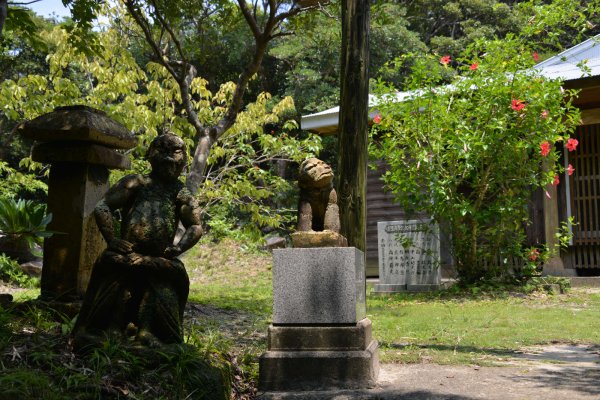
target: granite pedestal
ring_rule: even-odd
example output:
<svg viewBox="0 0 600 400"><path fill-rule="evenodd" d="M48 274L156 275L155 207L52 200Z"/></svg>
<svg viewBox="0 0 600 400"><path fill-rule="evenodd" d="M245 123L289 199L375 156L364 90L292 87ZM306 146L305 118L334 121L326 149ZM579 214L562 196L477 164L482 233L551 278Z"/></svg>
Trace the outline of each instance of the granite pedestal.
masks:
<svg viewBox="0 0 600 400"><path fill-rule="evenodd" d="M273 323L269 328L268 351L261 356L259 386L263 391L367 388L375 385L379 368L376 342L371 336L371 323L366 317L365 296L364 260L362 251L352 247L277 249L273 251Z"/></svg>

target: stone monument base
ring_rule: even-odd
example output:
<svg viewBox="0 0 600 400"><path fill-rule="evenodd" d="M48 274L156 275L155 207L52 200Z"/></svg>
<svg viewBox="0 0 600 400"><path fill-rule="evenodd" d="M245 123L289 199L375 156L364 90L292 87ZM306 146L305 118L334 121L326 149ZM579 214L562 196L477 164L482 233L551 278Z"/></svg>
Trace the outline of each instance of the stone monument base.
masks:
<svg viewBox="0 0 600 400"><path fill-rule="evenodd" d="M441 289L442 286L437 284L375 284L372 294L385 294L401 292L423 292L437 290Z"/></svg>
<svg viewBox="0 0 600 400"><path fill-rule="evenodd" d="M300 231L291 234L292 247L297 248L309 248L332 247L347 247L347 239L339 233L329 230L325 230L323 231Z"/></svg>
<svg viewBox="0 0 600 400"><path fill-rule="evenodd" d="M260 369L259 388L263 391L350 389L374 387L379 372L378 345L371 335L371 321L366 318L353 325L325 326L270 326L269 331L268 346L269 350L261 356L259 363Z"/></svg>

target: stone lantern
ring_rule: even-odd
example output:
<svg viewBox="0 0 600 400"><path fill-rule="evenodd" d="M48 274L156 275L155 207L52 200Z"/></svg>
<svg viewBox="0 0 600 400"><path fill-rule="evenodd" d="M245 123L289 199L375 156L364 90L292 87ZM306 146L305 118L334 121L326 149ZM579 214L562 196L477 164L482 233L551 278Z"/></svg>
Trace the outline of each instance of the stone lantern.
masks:
<svg viewBox="0 0 600 400"><path fill-rule="evenodd" d="M51 164L48 188L48 211L54 216L47 229L58 233L45 240L41 288L41 300L70 301L80 299L85 292L95 260L106 245L96 225L93 213L95 205L104 195L109 187L109 169L129 169L131 164L128 157L115 149L128 149L136 146L137 138L122 125L109 117L102 111L86 106L77 105L61 107L20 125L17 129L20 134L37 142L32 149L32 160Z"/></svg>

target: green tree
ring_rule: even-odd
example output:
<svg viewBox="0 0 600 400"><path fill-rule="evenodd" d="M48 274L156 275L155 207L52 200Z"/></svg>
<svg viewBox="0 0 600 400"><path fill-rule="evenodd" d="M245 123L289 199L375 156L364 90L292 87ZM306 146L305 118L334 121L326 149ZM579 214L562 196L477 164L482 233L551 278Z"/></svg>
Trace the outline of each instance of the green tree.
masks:
<svg viewBox="0 0 600 400"><path fill-rule="evenodd" d="M410 30L418 34L421 40L435 53L441 55L450 55L454 58L459 55L471 44L477 40L500 38L512 33L528 39L540 45L536 50L542 54L555 52L578 43L585 37L600 33L598 22L598 0L424 0L398 0L397 3L405 7Z"/></svg>
<svg viewBox="0 0 600 400"><path fill-rule="evenodd" d="M40 44L37 34L38 28L33 13L23 6L37 2L40 0L24 1L0 0L0 39L4 39L6 31L10 33L17 32L20 34L32 43Z"/></svg>
<svg viewBox="0 0 600 400"><path fill-rule="evenodd" d="M339 100L340 62L341 36L340 3L336 1L329 4L322 12L308 14L296 20L290 28L297 34L278 38L268 53L277 60L277 76L283 83L280 93L294 98L301 113L316 112L337 105ZM387 62L407 52L413 53L426 52L427 48L414 32L408 30L403 7L391 2L376 2L371 8L370 51L370 78L383 77L387 80L400 83L407 70L396 71L385 67Z"/></svg>
<svg viewBox="0 0 600 400"><path fill-rule="evenodd" d="M48 74L48 69L45 60L48 50L46 44L40 37L39 32L51 30L53 22L34 15L29 11L21 8L13 9L15 3L9 3L11 7L10 13L11 17L0 38L0 82L10 79L17 79L21 76L31 74ZM19 137L13 132L16 122L8 119L4 114L0 112L0 196L14 196L30 198L35 198L41 200L45 197L46 187L42 180L43 172L37 175L29 174L27 168L19 165L20 161L29 154L32 142ZM15 12L17 16L23 16L29 25L19 25L15 20ZM36 35L34 40L30 39L32 34Z"/></svg>
<svg viewBox="0 0 600 400"><path fill-rule="evenodd" d="M60 26L42 34L52 50L47 58L49 74L31 74L0 83L0 102L5 105L3 111L7 118L16 121L28 120L51 110L56 106L83 103L103 110L138 135L140 143L133 153L134 170L140 172L148 168L142 156L149 141L161 131L171 131L183 137L189 146L193 146L196 133L181 110L179 85L160 63L152 62L140 67L135 58L128 50L130 43L123 20L117 28L107 28L97 34L100 51L95 57L78 52L67 31ZM319 150L320 138L310 135L296 136L296 123L289 118L294 115L294 104L290 97L274 103L268 94L263 94L238 113L235 122L214 146L214 151L208 160L210 179L204 182L201 197L206 207L217 201L229 205L229 209L240 211L257 226L280 225L288 216L285 212L273 212L271 198L274 192L290 191L289 185L270 170L273 162L280 159L299 161ZM237 87L232 83L225 83L214 93L209 90L204 79L197 77L190 82L190 101L197 118L206 124L219 120L226 111ZM118 19L121 10L107 8L110 17ZM112 178L120 177L117 172Z"/></svg>
<svg viewBox="0 0 600 400"><path fill-rule="evenodd" d="M441 54L459 55L467 45L478 39L485 38L502 37L511 32L518 32L523 21L519 17L512 5L519 1L509 0L404 0L399 0L398 3L406 7L406 18L409 23L409 29L418 33L421 39L430 47L432 51Z"/></svg>
<svg viewBox="0 0 600 400"><path fill-rule="evenodd" d="M383 120L373 129L372 154L386 161L390 167L383 179L406 210L423 212L430 215L450 232L457 270L462 281L468 283L510 274L510 260L523 256L524 226L528 219L527 204L533 190L558 183L563 169L556 162L563 145L571 150L577 144L568 138L579 117L578 110L572 107L568 99L573 93L563 93L560 81L550 81L530 69L534 63L527 43L510 35L502 40L478 40L468 48L463 57L456 60L456 74L451 84L444 86L446 70L453 68L449 60L430 56L418 59L404 89L413 91L408 101L394 102L396 87L379 83L379 95L385 100L378 108Z"/></svg>
<svg viewBox="0 0 600 400"><path fill-rule="evenodd" d="M537 50L543 56L555 54L584 40L600 33L600 1L596 0L530 0L522 2L515 6L521 20L519 34L523 40L536 44Z"/></svg>
<svg viewBox="0 0 600 400"><path fill-rule="evenodd" d="M251 80L258 72L269 44L275 38L288 34L287 25L290 20L303 13L320 7L319 2L291 1L269 1L248 3L244 0L238 0L237 4L222 0L204 1L123 0L122 3L137 26L132 33L143 37L151 53L152 60L162 66L177 85L180 112L194 131L194 155L186 183L192 193L196 193L204 178L211 148L235 124L237 116L243 109L245 93ZM248 34L251 39L248 58L236 77L234 90L230 92L223 112L218 119L205 120L194 106L196 99L192 85L202 72L191 57L194 52L187 51L191 45L197 45L204 42L204 29L194 23L197 15L210 15L222 24L239 18L245 22ZM89 23L91 18L86 5L97 3L92 0L64 0L73 6L73 17L76 22Z"/></svg>

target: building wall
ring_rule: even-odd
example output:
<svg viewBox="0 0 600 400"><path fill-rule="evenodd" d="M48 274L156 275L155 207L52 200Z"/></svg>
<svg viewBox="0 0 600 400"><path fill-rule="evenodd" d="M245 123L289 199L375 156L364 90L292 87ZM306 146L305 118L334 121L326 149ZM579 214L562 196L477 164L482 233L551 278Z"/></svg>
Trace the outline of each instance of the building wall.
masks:
<svg viewBox="0 0 600 400"><path fill-rule="evenodd" d="M367 241L367 252L366 257L367 261L366 274L371 277L378 276L378 249L377 226L377 221L393 221L405 219L405 214L398 204L394 203L392 194L384 190L384 185L380 178L386 170L385 164L381 161L376 162L378 168L375 170L369 169L367 175L367 225L366 229Z"/></svg>

